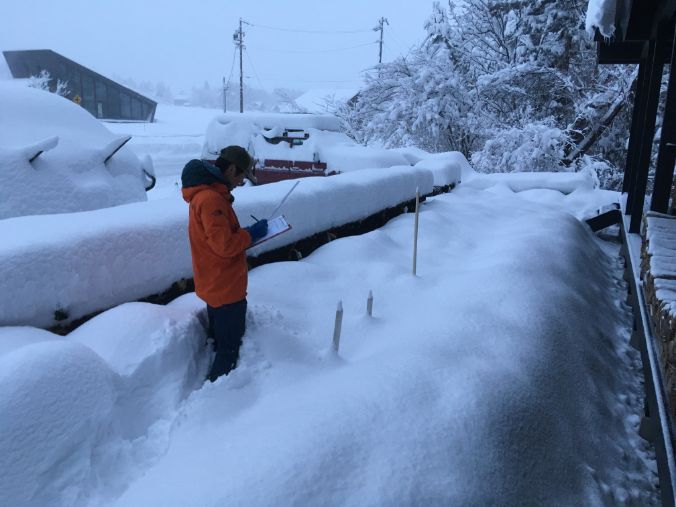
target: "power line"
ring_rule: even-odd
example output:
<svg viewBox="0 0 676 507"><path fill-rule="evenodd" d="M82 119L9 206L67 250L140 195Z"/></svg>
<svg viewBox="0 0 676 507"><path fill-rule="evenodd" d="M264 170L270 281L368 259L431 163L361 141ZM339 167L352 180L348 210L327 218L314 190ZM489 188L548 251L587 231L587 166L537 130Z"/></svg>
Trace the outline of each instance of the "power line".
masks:
<svg viewBox="0 0 676 507"><path fill-rule="evenodd" d="M252 58L251 57L246 47L245 46L244 51L253 70L260 87L263 89L264 87L253 64Z"/></svg>
<svg viewBox="0 0 676 507"><path fill-rule="evenodd" d="M270 49L248 45L251 49L255 49L259 51L279 53L321 53L336 52L348 50L373 45L378 43L376 42L370 42L361 44L347 47L337 48L323 49L303 50L281 49Z"/></svg>
<svg viewBox="0 0 676 507"><path fill-rule="evenodd" d="M247 23L251 26L266 29L280 31L300 33L323 34L348 34L368 32L373 31L370 29L346 30L313 30L295 29L256 24L252 23Z"/></svg>
<svg viewBox="0 0 676 507"><path fill-rule="evenodd" d="M236 56L237 47L235 46L233 50L232 62L229 76L227 82L229 86L229 84L231 80L234 69L235 60Z"/></svg>

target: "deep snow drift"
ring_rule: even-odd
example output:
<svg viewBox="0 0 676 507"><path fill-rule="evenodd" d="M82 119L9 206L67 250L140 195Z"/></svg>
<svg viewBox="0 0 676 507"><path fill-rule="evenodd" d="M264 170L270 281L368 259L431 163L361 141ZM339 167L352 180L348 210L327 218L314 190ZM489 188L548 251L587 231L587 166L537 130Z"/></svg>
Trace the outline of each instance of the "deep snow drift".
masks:
<svg viewBox="0 0 676 507"><path fill-rule="evenodd" d="M629 323L619 262L605 254L586 226L561 209L582 199L579 193L537 200L534 190L516 193L503 186L480 190L462 186L453 193L429 199L421 208L417 278L411 275L412 214L399 216L377 231L329 243L302 261L264 265L250 272L248 328L238 369L214 384L201 385L207 359L199 302L192 293L163 308L132 303L102 314L64 339L31 328L3 328L2 333L14 341L0 352L0 484L9 505L215 506L220 505L656 505L654 462L637 432L642 397L637 354L628 347ZM329 352L335 307L341 299L345 308L339 358ZM364 315L368 290L374 291L374 317Z"/></svg>

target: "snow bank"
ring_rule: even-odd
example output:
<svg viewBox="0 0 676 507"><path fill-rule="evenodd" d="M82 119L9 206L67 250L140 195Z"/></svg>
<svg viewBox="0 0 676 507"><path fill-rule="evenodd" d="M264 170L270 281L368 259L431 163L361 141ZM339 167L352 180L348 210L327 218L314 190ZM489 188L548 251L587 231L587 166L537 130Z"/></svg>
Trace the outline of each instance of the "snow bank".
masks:
<svg viewBox="0 0 676 507"><path fill-rule="evenodd" d="M111 133L85 110L66 99L45 91L0 83L0 197L0 219L19 216L91 210L146 200L145 183L142 164L128 147L123 147L108 162L104 161L119 143L119 137ZM29 161L42 150L41 156Z"/></svg>
<svg viewBox="0 0 676 507"><path fill-rule="evenodd" d="M181 200L173 198L67 215L48 215L37 217L19 217L0 221L0 236L6 239L0 246L0 278L3 288L0 294L0 325L27 324L44 327L55 325L54 311L64 310L71 319L165 290L176 280L193 277L187 232L188 206ZM304 178L281 211L294 227L290 232L266 242L249 253L257 255L413 199L418 186L423 195L433 192L433 177L430 171L404 166L384 170L374 169L324 178ZM292 185L289 181L257 187L237 188L235 209L243 226L253 223L251 216L267 217Z"/></svg>
<svg viewBox="0 0 676 507"><path fill-rule="evenodd" d="M520 192L533 189L550 189L566 194L572 193L576 190L592 190L597 187L598 183L594 176L587 172L517 172L515 173L496 173L488 174L474 173L471 178L464 180L467 185L478 189L486 189L498 185L504 185L514 192Z"/></svg>
<svg viewBox="0 0 676 507"><path fill-rule="evenodd" d="M162 306L138 303L121 306L95 317L65 338L34 328L0 327L0 344L13 340L11 350L0 351L0 488L3 504L18 507L41 506L102 505L109 495L117 496L131 479L130 472L137 465L149 466L149 458L168 438L170 424L180 403L197 387L203 384L209 358L205 351L205 330L198 317L196 305L181 304Z"/></svg>
<svg viewBox="0 0 676 507"><path fill-rule="evenodd" d="M0 489L3 503L15 507L45 505L76 505L80 502L78 486L81 482L95 481L91 466L96 444L107 430L115 399L114 376L103 360L84 346L61 339L55 339L26 345L0 356Z"/></svg>
<svg viewBox="0 0 676 507"><path fill-rule="evenodd" d="M90 320L71 333L68 338L86 346L98 354L120 378L116 407L123 437L131 439L140 436L157 420L168 417L182 399L202 383L207 367L207 356L204 352L205 338L204 328L194 313L186 315L184 310L175 311L171 305L162 306L145 303L128 303L112 309Z"/></svg>

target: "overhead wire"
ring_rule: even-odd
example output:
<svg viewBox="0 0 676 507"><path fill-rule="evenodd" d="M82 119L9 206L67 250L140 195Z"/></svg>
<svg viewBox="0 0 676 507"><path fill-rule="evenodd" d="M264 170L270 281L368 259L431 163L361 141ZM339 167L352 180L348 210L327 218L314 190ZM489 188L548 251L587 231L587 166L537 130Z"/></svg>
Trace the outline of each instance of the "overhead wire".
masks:
<svg viewBox="0 0 676 507"><path fill-rule="evenodd" d="M347 47L337 48L318 49L304 50L282 49L269 49L253 46L248 46L259 51L281 53L319 53L336 52L348 50L373 45L378 43L376 42L370 42L361 44Z"/></svg>
<svg viewBox="0 0 676 507"><path fill-rule="evenodd" d="M248 51L246 46L244 46L244 51L253 70L260 87L264 90L264 87L260 78L256 70L251 57Z"/></svg>
<svg viewBox="0 0 676 507"><path fill-rule="evenodd" d="M235 46L233 50L232 62L229 76L227 82L227 83L228 88L232 77L232 76L234 69L234 67L236 56L237 47Z"/></svg>
<svg viewBox="0 0 676 507"><path fill-rule="evenodd" d="M251 26L272 30L290 32L300 33L323 34L347 34L358 33L371 32L372 29L343 30L315 30L295 29L279 27L276 27L247 22Z"/></svg>

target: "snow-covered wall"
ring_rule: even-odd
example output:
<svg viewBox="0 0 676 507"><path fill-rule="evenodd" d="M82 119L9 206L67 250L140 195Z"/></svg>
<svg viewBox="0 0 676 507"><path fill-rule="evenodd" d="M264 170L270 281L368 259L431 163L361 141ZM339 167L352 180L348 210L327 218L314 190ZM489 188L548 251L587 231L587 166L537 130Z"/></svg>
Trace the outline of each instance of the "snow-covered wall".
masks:
<svg viewBox="0 0 676 507"><path fill-rule="evenodd" d="M0 221L0 237L4 238L0 248L0 325L33 325L43 327L55 325L54 311L64 310L71 319L163 291L179 279L193 277L187 231L188 208L181 199L171 198L80 213L12 218ZM422 195L432 193L435 178L433 171L407 166L385 169L371 169L325 178L307 178L302 180L281 211L292 226L292 230L257 247L249 254L258 255L343 224L352 222L414 198L417 186ZM253 222L251 215L261 218L268 217L294 182L287 181L258 187L243 187L235 190L235 209L243 227Z"/></svg>
<svg viewBox="0 0 676 507"><path fill-rule="evenodd" d="M124 138L114 135L85 110L67 99L44 91L11 83L0 83L0 219L18 216L91 210L146 200L144 167L151 173L151 162L142 163L129 147L123 147L105 163L106 158L121 144ZM30 161L40 150L44 153Z"/></svg>

